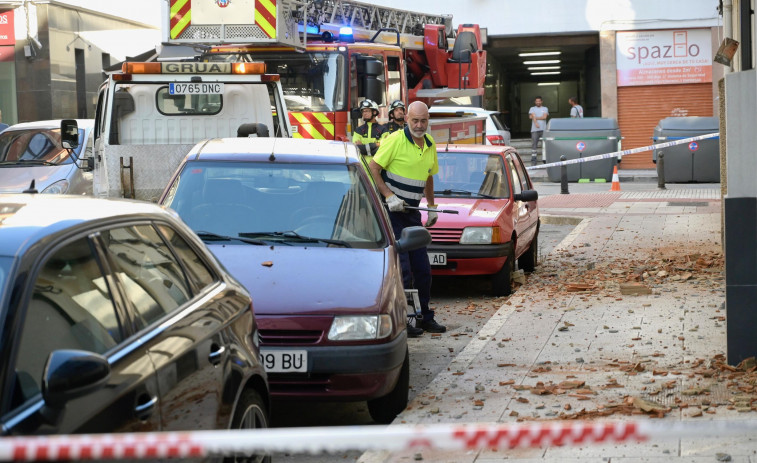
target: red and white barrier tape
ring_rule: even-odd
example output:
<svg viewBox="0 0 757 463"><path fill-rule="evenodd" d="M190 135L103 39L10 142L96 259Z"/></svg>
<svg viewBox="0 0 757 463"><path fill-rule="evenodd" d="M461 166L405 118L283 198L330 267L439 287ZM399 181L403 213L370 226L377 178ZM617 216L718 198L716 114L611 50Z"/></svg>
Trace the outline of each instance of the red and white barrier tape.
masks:
<svg viewBox="0 0 757 463"><path fill-rule="evenodd" d="M104 459L181 458L242 454L246 455L278 452L307 453L378 450L407 451L426 449L445 450L502 449L513 448L560 446L579 446L636 442L649 440L742 435L753 435L757 429L757 420L697 421L640 420L636 421L564 421L503 424L359 426L214 431L13 437L0 437L0 461L51 461L67 459L85 460Z"/></svg>
<svg viewBox="0 0 757 463"><path fill-rule="evenodd" d="M636 148L596 155L539 165L526 167L527 170L533 170L575 164L614 157L621 157L630 154L654 150L705 139L719 137L719 133L712 133L703 135L662 143Z"/></svg>

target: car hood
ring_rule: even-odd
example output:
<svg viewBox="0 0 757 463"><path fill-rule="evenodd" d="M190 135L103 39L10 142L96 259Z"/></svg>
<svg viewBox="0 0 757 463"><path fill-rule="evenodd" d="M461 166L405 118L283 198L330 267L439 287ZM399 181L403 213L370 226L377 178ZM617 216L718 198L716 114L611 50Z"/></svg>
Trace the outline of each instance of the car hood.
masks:
<svg viewBox="0 0 757 463"><path fill-rule="evenodd" d="M0 192L21 192L29 188L31 180L35 180L35 187L39 193L52 184L67 177L72 168L77 168L72 164L65 164L54 166L30 166L26 167L14 166L0 166Z"/></svg>
<svg viewBox="0 0 757 463"><path fill-rule="evenodd" d="M233 245L209 244L208 248L235 278L241 282L252 295L255 315L277 315L300 314L316 315L346 313L378 313L381 301L385 275L386 250L381 249L376 250L324 247Z"/></svg>
<svg viewBox="0 0 757 463"><path fill-rule="evenodd" d="M452 227L458 224L464 224L461 226L489 225L500 215L502 210L507 206L509 199L484 199L452 198L436 197L435 202L439 210L453 210L458 212L458 214L439 213L437 223L434 227ZM425 222L427 212L422 212L423 220ZM420 207L426 207L425 200Z"/></svg>

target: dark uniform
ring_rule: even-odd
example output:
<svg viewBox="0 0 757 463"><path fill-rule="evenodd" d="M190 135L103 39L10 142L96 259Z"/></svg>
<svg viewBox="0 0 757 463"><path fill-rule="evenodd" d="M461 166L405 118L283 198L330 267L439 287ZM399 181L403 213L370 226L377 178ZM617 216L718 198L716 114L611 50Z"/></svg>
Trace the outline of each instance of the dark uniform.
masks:
<svg viewBox="0 0 757 463"><path fill-rule="evenodd" d="M400 125L396 121L392 120L386 124L385 128L385 132L387 135L395 132L399 130L403 130L405 126L405 124L404 123Z"/></svg>
<svg viewBox="0 0 757 463"><path fill-rule="evenodd" d="M374 143L382 138L386 130L385 126L378 123L367 122L355 129L353 135L353 141L360 140L365 145L370 143Z"/></svg>

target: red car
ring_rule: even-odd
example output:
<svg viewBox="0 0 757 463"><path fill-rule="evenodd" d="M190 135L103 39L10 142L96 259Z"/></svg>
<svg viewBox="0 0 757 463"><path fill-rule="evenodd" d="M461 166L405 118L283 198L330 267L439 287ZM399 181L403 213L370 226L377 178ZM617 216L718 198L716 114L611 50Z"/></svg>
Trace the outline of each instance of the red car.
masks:
<svg viewBox="0 0 757 463"><path fill-rule="evenodd" d="M493 294L502 296L511 294L511 280L516 260L520 269L531 272L537 264L539 226L538 193L534 189L526 169L515 148L506 146L462 145L440 145L438 149L439 172L434 178L435 201L439 209L457 211L457 214L440 213L437 223L431 228L432 242L428 249L433 275L487 275L492 278Z"/></svg>

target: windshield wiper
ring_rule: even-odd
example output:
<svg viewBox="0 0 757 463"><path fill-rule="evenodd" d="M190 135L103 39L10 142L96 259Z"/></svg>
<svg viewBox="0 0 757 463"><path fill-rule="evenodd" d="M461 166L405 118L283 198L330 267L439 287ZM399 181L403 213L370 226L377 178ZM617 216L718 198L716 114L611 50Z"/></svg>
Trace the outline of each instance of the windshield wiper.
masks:
<svg viewBox="0 0 757 463"><path fill-rule="evenodd" d="M31 164L38 165L57 166L58 164L49 161L43 160L17 160L15 161L4 161L0 162L0 165L8 166L11 165L18 166Z"/></svg>
<svg viewBox="0 0 757 463"><path fill-rule="evenodd" d="M232 240L240 241L246 243L258 245L266 245L266 243L260 240L253 239L245 237L234 237L223 235L218 234L206 231L199 231L195 233L204 241L234 241Z"/></svg>
<svg viewBox="0 0 757 463"><path fill-rule="evenodd" d="M455 195L472 196L481 197L487 199L496 199L496 197L490 195L468 191L469 190L455 189L447 189L439 191L434 191L434 194L443 195Z"/></svg>
<svg viewBox="0 0 757 463"><path fill-rule="evenodd" d="M457 189L447 189L439 191L434 191L434 194L449 195L470 195L475 194L472 192L467 190Z"/></svg>
<svg viewBox="0 0 757 463"><path fill-rule="evenodd" d="M346 241L322 238L306 236L301 235L294 231L285 231L283 232L268 232L246 233L240 233L239 236L243 237L258 238L267 236L277 238L283 238L288 239L280 242L286 243L286 241L292 241L293 237L296 241L305 242L318 242L351 248L352 246Z"/></svg>

